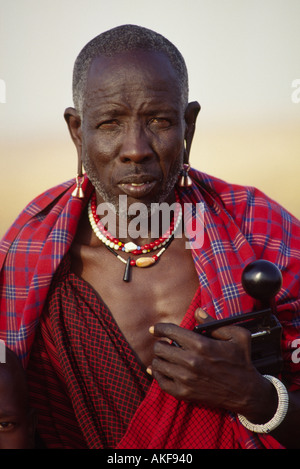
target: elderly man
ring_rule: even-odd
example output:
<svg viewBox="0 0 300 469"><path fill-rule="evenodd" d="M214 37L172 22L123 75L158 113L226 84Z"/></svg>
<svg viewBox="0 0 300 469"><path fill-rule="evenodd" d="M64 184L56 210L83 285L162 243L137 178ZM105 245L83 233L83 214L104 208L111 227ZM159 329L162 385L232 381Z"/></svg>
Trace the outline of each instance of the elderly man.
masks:
<svg viewBox="0 0 300 469"><path fill-rule="evenodd" d="M65 118L78 155L78 174L76 179L51 189L34 200L19 217L1 243L1 337L18 353L27 368L32 400L39 416L39 433L48 448L271 448L294 447L299 441L299 366L292 358L293 346L299 337L299 261L300 223L288 213L257 190L229 184L189 168L189 155L200 104L188 101L188 80L184 60L176 48L161 35L140 27L125 25L101 34L84 47L75 63L73 79L74 108L65 109ZM246 329L235 326L220 327L210 339L194 332L194 325L251 311L256 302L241 287L241 272L254 259L265 259L276 264L283 274L283 286L277 298L278 318L284 327L283 340L284 369L280 381L262 375L251 362L251 335ZM194 219L199 219L199 209L189 217L182 216L185 205L199 207L199 202L203 208L202 242L193 243L190 236ZM178 206L166 230L161 216L154 218L155 209L163 204ZM131 229L136 204L146 210L138 222L149 221L147 232ZM114 234L104 224L103 204L114 209L108 221L115 217Z"/></svg>

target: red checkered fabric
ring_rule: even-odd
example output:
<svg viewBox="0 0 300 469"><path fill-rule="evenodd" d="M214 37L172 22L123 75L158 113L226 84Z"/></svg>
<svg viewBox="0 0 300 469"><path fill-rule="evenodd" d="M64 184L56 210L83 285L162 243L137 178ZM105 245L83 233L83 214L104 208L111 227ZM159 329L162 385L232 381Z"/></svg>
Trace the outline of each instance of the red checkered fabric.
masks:
<svg viewBox="0 0 300 469"><path fill-rule="evenodd" d="M243 291L241 283L241 271L248 263L259 258L270 260L279 267L283 275L283 286L277 298L279 319L284 329L282 345L285 363L284 378L291 389L300 389L299 365L291 359L294 340L300 338L299 262L300 256L300 223L287 212L257 190L229 184L196 171L192 169L193 187L180 190L181 202L194 203L203 202L205 209L204 217L205 229L203 247L191 249L200 285L199 302L211 315L220 318L251 310L254 302ZM71 197L74 181L54 189L41 196L28 206L5 237L0 246L1 278L0 322L1 338L16 351L26 364L40 316L45 306L52 279L58 267L71 245L82 212L92 189L91 184L85 179L86 199L82 201ZM154 382L134 414L125 434L118 444L118 448L149 448L240 447L245 448L280 447L270 436L257 436L244 429L232 415L184 404L163 393ZM192 317L186 314L182 326L192 328L194 324ZM58 352L53 350L54 355L61 366ZM70 369L77 376L80 370ZM96 438L95 434L85 441ZM203 433L211 434L207 439ZM80 385L84 386L85 382L81 380Z"/></svg>
<svg viewBox="0 0 300 469"><path fill-rule="evenodd" d="M37 410L39 435L49 448L115 448L125 432L138 407L143 400L151 384L151 379L142 365L138 362L134 353L122 334L107 307L89 285L70 271L70 260L68 254L62 262L53 280L48 299L48 306L42 316L27 368L32 405Z"/></svg>

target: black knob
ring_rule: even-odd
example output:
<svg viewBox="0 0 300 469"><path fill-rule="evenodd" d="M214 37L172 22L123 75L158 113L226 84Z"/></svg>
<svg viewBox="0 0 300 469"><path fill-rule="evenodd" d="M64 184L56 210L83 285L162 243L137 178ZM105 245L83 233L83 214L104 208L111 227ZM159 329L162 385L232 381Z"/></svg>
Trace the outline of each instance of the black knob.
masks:
<svg viewBox="0 0 300 469"><path fill-rule="evenodd" d="M257 260L247 265L244 269L242 275L242 284L245 291L252 297L259 300L263 303L270 302L280 290L282 285L282 276L280 271L276 265L266 260Z"/></svg>

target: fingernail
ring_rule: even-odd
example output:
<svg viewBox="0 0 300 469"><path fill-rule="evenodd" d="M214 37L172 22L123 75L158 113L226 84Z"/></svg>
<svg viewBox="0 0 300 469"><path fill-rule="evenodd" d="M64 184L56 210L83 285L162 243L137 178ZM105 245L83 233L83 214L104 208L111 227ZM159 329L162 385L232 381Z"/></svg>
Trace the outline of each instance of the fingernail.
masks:
<svg viewBox="0 0 300 469"><path fill-rule="evenodd" d="M154 326L150 326L149 331L151 334L154 334Z"/></svg>
<svg viewBox="0 0 300 469"><path fill-rule="evenodd" d="M197 311L197 314L200 318L205 319L209 316L208 315L203 309L199 308Z"/></svg>

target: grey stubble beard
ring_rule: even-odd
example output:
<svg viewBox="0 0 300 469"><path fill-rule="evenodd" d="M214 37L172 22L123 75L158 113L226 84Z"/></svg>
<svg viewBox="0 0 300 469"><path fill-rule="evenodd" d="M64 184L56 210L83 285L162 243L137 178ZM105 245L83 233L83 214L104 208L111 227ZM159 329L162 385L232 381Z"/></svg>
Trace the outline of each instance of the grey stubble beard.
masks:
<svg viewBox="0 0 300 469"><path fill-rule="evenodd" d="M105 203L111 204L114 208L116 215L120 217L124 217L128 218L128 214L127 209L125 213L120 209L119 196L117 196L110 191L106 190L103 186L99 180L97 172L95 167L88 156L87 152L83 152L82 162L86 173L90 181L94 187L97 193L98 193ZM165 186L155 199L153 199L150 203L146 205L147 209L147 216L150 216L157 205L166 201L171 194L174 189L179 176L182 169L182 165L183 161L178 158L172 170ZM121 208L123 205L121 203Z"/></svg>

